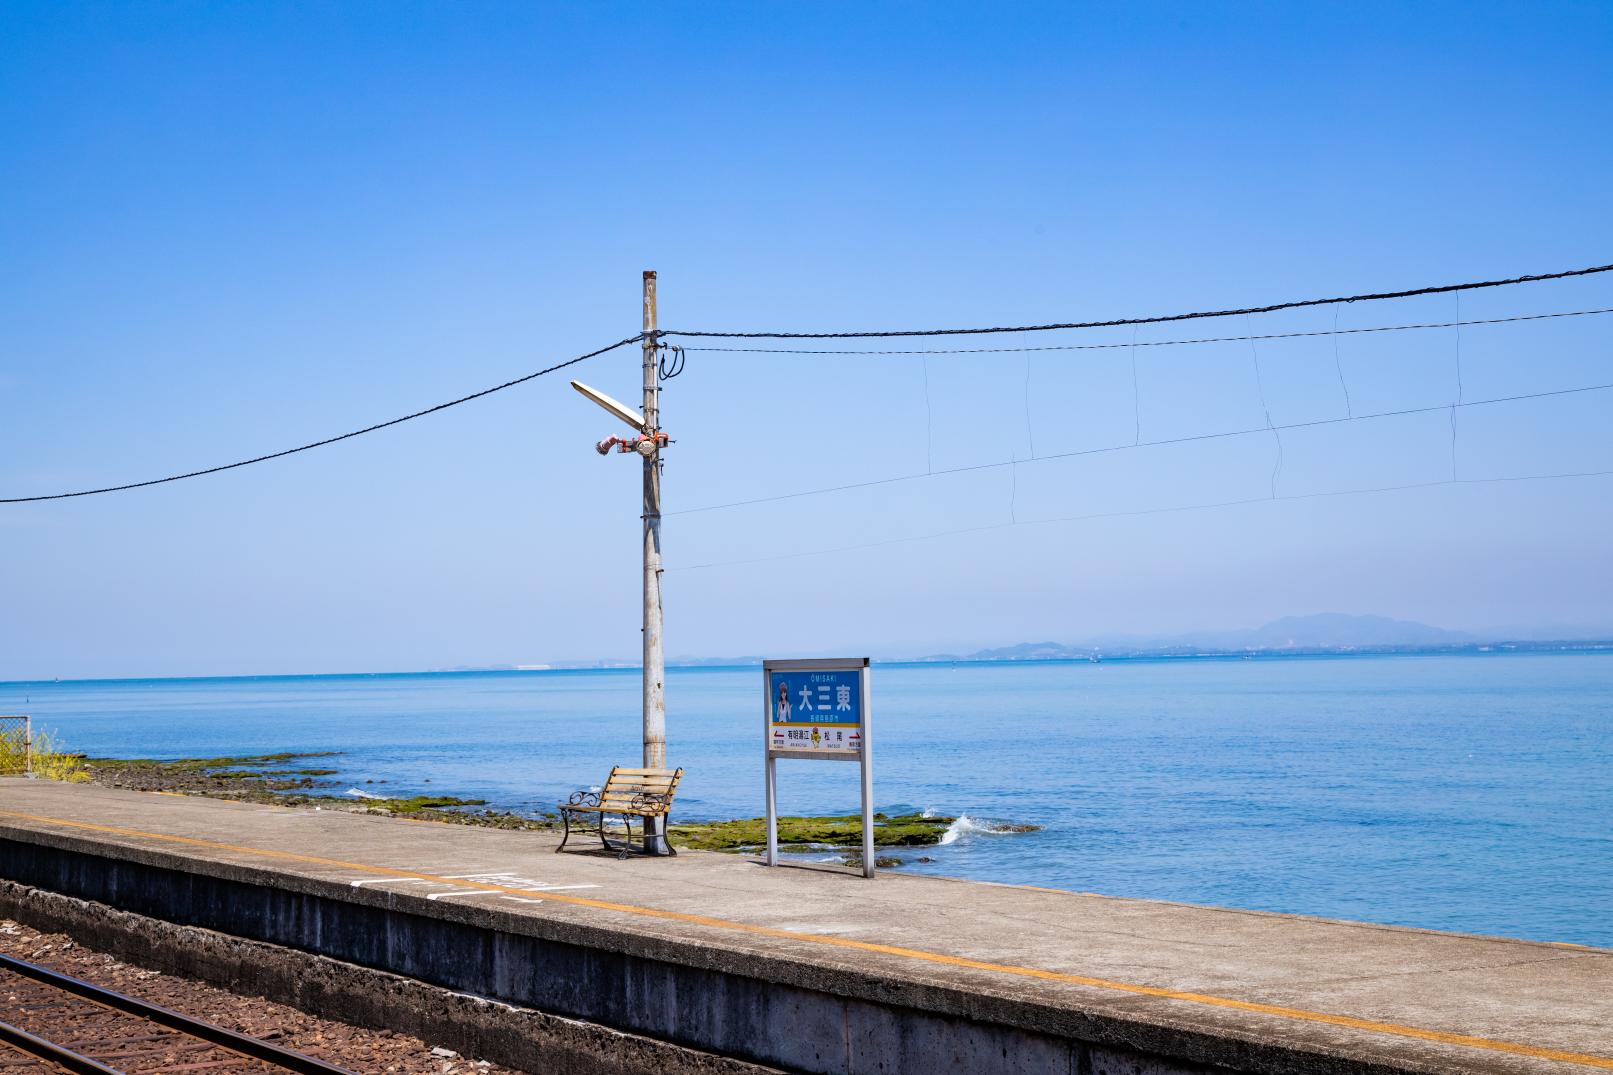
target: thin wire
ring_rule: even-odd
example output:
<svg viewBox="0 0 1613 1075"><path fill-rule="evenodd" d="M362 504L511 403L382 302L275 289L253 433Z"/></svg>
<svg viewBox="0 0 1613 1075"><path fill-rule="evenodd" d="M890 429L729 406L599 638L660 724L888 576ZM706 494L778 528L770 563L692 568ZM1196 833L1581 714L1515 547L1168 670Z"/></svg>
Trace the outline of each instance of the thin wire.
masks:
<svg viewBox="0 0 1613 1075"><path fill-rule="evenodd" d="M1464 398L1464 384L1462 346L1461 296L1458 292L1454 297L1456 309L1456 317L1453 322L1455 334L1455 371L1458 403Z"/></svg>
<svg viewBox="0 0 1613 1075"><path fill-rule="evenodd" d="M1282 438L1272 420L1268 402L1264 390L1257 345L1252 338L1249 343L1253 363L1258 396L1266 422L1266 427L1270 429L1275 440L1276 456L1270 479L1270 491L1272 499L1276 499L1278 482L1284 459Z"/></svg>
<svg viewBox="0 0 1613 1075"><path fill-rule="evenodd" d="M1347 415L1353 415L1353 408L1341 361L1338 323L1341 307L1335 304L1333 336L1335 366L1346 404ZM1535 315L1540 317L1553 316L1579 316L1579 313L1571 314ZM1349 330L1353 331L1368 331L1366 330ZM1495 323L1493 320L1485 323Z"/></svg>
<svg viewBox="0 0 1613 1075"><path fill-rule="evenodd" d="M933 472L933 416L930 392L928 358L923 358L922 363L924 398L926 410L926 457L927 473Z"/></svg>
<svg viewBox="0 0 1613 1075"><path fill-rule="evenodd" d="M684 371L686 360L684 348L674 344L659 344L663 353L658 362L658 371L659 380L664 381L674 379Z"/></svg>
<svg viewBox="0 0 1613 1075"><path fill-rule="evenodd" d="M688 351L767 354L824 355L932 355L1104 350L1132 347L1161 347L1230 342L1258 341L1458 327L1456 322L1443 322L1363 327L1342 329L1264 334L1253 336L1231 336L1125 343L1083 344L982 348L924 349L810 349L743 347L686 347ZM1464 321L1461 325L1476 326L1613 313L1612 307Z"/></svg>
<svg viewBox="0 0 1613 1075"><path fill-rule="evenodd" d="M990 334L1097 328L1160 323L1266 313L1343 302L1376 301L1498 287L1583 276L1613 271L1613 263L1598 266L1541 274L1524 275L1509 278L1331 298L1300 300L1231 309L1082 322L1071 322L1016 326L837 332L791 332L769 331L757 332L662 330L660 336L720 338L820 339L839 338L883 338Z"/></svg>
<svg viewBox="0 0 1613 1075"><path fill-rule="evenodd" d="M1447 411L1451 404L1443 404L1297 422L1167 438L1132 444L1118 444L1038 456L1034 461L1039 463L1071 458L1240 437L1253 435ZM730 509L787 500L1000 468L1011 465L1011 461L994 461L922 473L915 473L683 509L664 514L681 515ZM1458 406L1465 408L1485 406L1593 392L1613 390L1613 382L1462 402Z"/></svg>
<svg viewBox="0 0 1613 1075"><path fill-rule="evenodd" d="M352 431L295 447L231 463L154 479L72 492L0 499L0 504L28 503L73 498L137 489L218 473L280 458L347 440L445 410L527 382L644 339L643 333L486 389L409 414Z"/></svg>
<svg viewBox="0 0 1613 1075"><path fill-rule="evenodd" d="M1011 486L1010 509L1010 516L1011 522L1017 522L1017 458L1010 465Z"/></svg>
<svg viewBox="0 0 1613 1075"><path fill-rule="evenodd" d="M1458 449L1456 404L1451 404L1449 411L1450 443L1450 467L1453 481L1457 475L1458 465Z"/></svg>
<svg viewBox="0 0 1613 1075"><path fill-rule="evenodd" d="M1455 329L1455 345L1454 349L1457 396L1451 408L1449 418L1451 441L1451 475L1453 480L1457 477L1458 465L1458 441L1456 408L1462 401L1464 394L1462 360L1460 319L1461 294L1454 294L1457 327Z"/></svg>
<svg viewBox="0 0 1613 1075"><path fill-rule="evenodd" d="M1285 501L1368 495L1460 485L1474 485L1549 480L1566 480L1613 476L1613 469L1457 479L1447 478L1424 482L1351 489L1252 497L1204 503L1077 515L981 525L917 535L911 535L852 545L771 556L675 566L665 570L674 572L701 570L766 563L865 550L888 546L1011 528L1017 526L1059 524L1228 508Z"/></svg>
<svg viewBox="0 0 1613 1075"><path fill-rule="evenodd" d="M1140 395L1137 360L1136 354L1138 326L1134 326L1130 350L1130 360L1133 392L1134 414L1134 444L1140 443Z"/></svg>

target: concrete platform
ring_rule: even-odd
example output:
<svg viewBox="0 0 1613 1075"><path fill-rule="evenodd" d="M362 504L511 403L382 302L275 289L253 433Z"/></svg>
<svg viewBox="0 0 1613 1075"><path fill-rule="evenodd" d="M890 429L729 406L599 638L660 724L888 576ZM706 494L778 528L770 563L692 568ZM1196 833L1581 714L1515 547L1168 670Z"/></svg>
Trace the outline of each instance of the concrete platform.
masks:
<svg viewBox="0 0 1613 1075"><path fill-rule="evenodd" d="M0 778L0 877L143 914L291 947L761 1063L821 1072L1057 1071L1080 1075L1224 1069L1265 1072L1558 1072L1613 1068L1613 951L885 873L871 882L837 869L766 868L745 857L708 853L630 860L554 849L553 836Z"/></svg>

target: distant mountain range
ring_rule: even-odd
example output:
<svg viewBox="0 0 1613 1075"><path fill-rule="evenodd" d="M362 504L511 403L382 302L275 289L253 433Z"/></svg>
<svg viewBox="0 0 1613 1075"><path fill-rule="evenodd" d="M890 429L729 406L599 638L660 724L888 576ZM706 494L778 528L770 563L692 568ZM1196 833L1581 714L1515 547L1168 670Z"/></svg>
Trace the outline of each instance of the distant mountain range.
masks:
<svg viewBox="0 0 1613 1075"><path fill-rule="evenodd" d="M1380 616L1327 613L1285 617L1256 628L1191 632L1170 636L1109 635L1069 644L1052 641L1023 643L960 654L937 654L916 658L920 662L1082 660L1110 658L1432 652L1613 650L1613 629L1551 626L1464 632ZM509 671L637 669L638 661L595 660L448 668L436 671ZM761 655L727 657L676 656L666 660L669 667L760 666ZM877 659L886 663L908 659L886 656Z"/></svg>
<svg viewBox="0 0 1613 1075"><path fill-rule="evenodd" d="M1102 657L1306 653L1331 653L1519 649L1523 650L1613 648L1613 642L1587 639L1583 633L1544 638L1538 631L1475 633L1449 630L1420 623L1383 617L1325 613L1317 615L1284 617L1257 628L1198 632L1162 637L1132 636L1106 636L1078 643L1038 642L981 650L964 655L936 654L923 660L1013 661L1079 659Z"/></svg>

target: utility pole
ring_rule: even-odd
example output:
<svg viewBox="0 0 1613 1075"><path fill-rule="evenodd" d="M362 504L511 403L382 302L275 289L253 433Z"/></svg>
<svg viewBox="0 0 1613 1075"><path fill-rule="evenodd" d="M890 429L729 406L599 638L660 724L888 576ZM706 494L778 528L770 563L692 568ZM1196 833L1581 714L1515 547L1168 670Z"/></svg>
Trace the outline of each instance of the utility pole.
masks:
<svg viewBox="0 0 1613 1075"><path fill-rule="evenodd" d="M614 448L622 454L639 453L643 462L643 565L642 690L643 766L647 769L666 769L666 754L663 639L662 635L660 450L669 442L659 425L660 338L657 328L656 273L647 269L643 274L643 413L575 380L571 386L636 432L631 439L611 435L594 446L599 455L607 455ZM643 850L647 853L665 855L673 853L665 838L665 816L645 819Z"/></svg>
<svg viewBox="0 0 1613 1075"><path fill-rule="evenodd" d="M656 449L643 457L643 767L666 768L666 759L661 544L660 454ZM659 339L657 332L656 271L646 270L643 274L643 403L644 431L653 446L659 448ZM664 817L644 819L644 850L649 853L668 854Z"/></svg>

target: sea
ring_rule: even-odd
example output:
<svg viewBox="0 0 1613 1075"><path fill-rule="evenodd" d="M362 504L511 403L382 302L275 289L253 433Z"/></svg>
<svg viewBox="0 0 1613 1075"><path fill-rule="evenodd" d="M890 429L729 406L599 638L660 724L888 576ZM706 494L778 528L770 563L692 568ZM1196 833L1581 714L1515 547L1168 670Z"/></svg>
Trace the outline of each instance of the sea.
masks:
<svg viewBox="0 0 1613 1075"><path fill-rule="evenodd" d="M939 846L895 852L909 872L1145 898L1613 947L1613 654L1478 654L874 665L871 677L875 809L888 813L927 811L954 818ZM497 808L538 814L576 789L599 785L613 764L639 764L640 688L637 670L562 670L0 683L0 712L28 712L67 748L102 757L170 758L338 750L317 764L339 770L329 790L345 796L447 794L484 799ZM687 770L675 816L687 819L754 817L763 813L763 699L760 667L672 668L667 679L669 761ZM855 764L781 760L778 807L785 814L852 813L860 806Z"/></svg>

